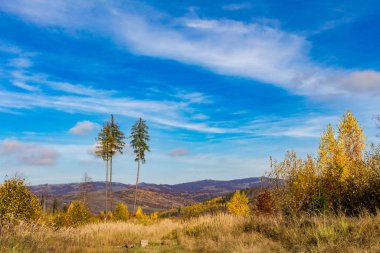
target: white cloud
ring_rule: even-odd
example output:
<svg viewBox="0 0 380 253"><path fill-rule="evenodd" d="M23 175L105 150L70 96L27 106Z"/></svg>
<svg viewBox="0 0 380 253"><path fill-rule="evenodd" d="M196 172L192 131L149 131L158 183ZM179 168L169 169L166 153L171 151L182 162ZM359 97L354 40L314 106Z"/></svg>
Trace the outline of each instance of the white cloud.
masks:
<svg viewBox="0 0 380 253"><path fill-rule="evenodd" d="M376 92L376 93L380 92L380 73L376 71L356 71L349 73L349 75L340 82L354 91L361 92L369 92L367 93Z"/></svg>
<svg viewBox="0 0 380 253"><path fill-rule="evenodd" d="M186 116L183 116L189 109L186 104L168 101L138 100L126 98L104 97L100 98L96 97L62 96L51 96L40 94L29 94L14 92L0 91L0 109L11 109L18 110L38 108L47 108L54 109L71 113L75 112L80 113L93 114L95 113L108 114L112 113L135 118L141 117L149 121L163 125L173 127L202 132L224 133L231 130L214 126L210 126L204 123L193 123L186 120Z"/></svg>
<svg viewBox="0 0 380 253"><path fill-rule="evenodd" d="M176 149L175 149L169 152L169 156L175 157L180 156L184 156L188 154L190 152L187 149L183 148L178 148Z"/></svg>
<svg viewBox="0 0 380 253"><path fill-rule="evenodd" d="M244 126L242 130L244 130L248 133L258 136L288 137L295 138L319 138L323 130L328 124L337 122L339 118L338 116L325 116L307 115L297 117L290 117L286 118L270 117L258 119L251 121L248 126Z"/></svg>
<svg viewBox="0 0 380 253"><path fill-rule="evenodd" d="M198 92L194 92L188 93L182 92L178 94L177 93L177 97L189 103L199 104L210 103L211 103L211 99L207 96L206 96L202 93Z"/></svg>
<svg viewBox="0 0 380 253"><path fill-rule="evenodd" d="M123 22L124 31L119 31L121 37L136 53L152 56L168 58L191 64L203 66L218 73L253 78L260 81L279 84L290 82L298 71L298 67L302 65L306 67L310 64L305 56L307 50L309 46L305 39L294 34L288 34L273 28L254 24L247 24L230 20L216 20L182 19L179 24L184 28L185 32L153 24L140 17ZM139 33L128 33L133 29L137 29Z"/></svg>
<svg viewBox="0 0 380 253"><path fill-rule="evenodd" d="M131 49L140 54L171 59L190 64L199 65L221 74L245 77L283 87L295 93L312 96L327 95L357 95L358 87L363 94L371 94L372 90L364 89L360 79L351 77L357 73L372 73L371 84L379 72L370 70L359 71L342 69L325 66L313 61L308 55L311 44L302 36L281 31L277 28L260 24L239 22L231 20L181 19L177 25L182 26L181 30L165 26L161 26L141 17L134 17L124 22L123 31L117 31ZM138 29L139 33L129 33L128 30ZM380 91L380 86L370 85L377 91ZM351 76L349 84L346 82L347 76Z"/></svg>
<svg viewBox="0 0 380 253"><path fill-rule="evenodd" d="M98 143L94 143L94 144L90 146L87 150L87 154L93 157L97 157L96 151L97 149Z"/></svg>
<svg viewBox="0 0 380 253"><path fill-rule="evenodd" d="M12 81L12 84L15 86L28 91L35 91L39 90L39 88L31 85L26 84L25 82L19 81Z"/></svg>
<svg viewBox="0 0 380 253"><path fill-rule="evenodd" d="M87 134L91 132L95 129L99 128L99 124L89 121L80 121L82 122L77 122L75 126L69 129L69 133L76 135L83 135Z"/></svg>
<svg viewBox="0 0 380 253"><path fill-rule="evenodd" d="M375 76L380 74L373 70L354 70L325 66L314 61L309 56L310 42L303 36L283 31L278 28L260 23L245 23L226 19L188 18L172 19L167 15L156 11L149 7L135 8L136 3L124 2L124 6L117 1L99 2L94 1L77 3L71 0L55 2L44 0L37 1L15 0L0 3L0 9L6 11L43 26L59 26L71 31L80 30L86 30L113 37L114 41L126 45L129 49L138 54L176 60L184 63L198 65L221 74L245 77L267 83L271 83L290 90L295 93L312 96L329 95L339 94L349 96L359 91L368 94L368 89L364 88L360 78L353 78L356 73L365 73L372 72ZM371 85L372 88L379 92L380 87ZM236 9L243 6L233 5L229 8ZM346 82L347 76L351 76L350 81ZM156 15L147 15L153 11Z"/></svg>
<svg viewBox="0 0 380 253"><path fill-rule="evenodd" d="M85 86L78 84L74 84L66 82L62 82L54 80L46 74L42 73L38 73L30 71L29 68L32 64L32 60L29 58L22 58L23 60L28 62L28 64L23 63L13 64L9 64L15 68L8 70L12 84L17 87L30 91L37 91L41 88L36 85L47 87L53 90L74 94L86 96L96 96L100 97L106 95L113 94L115 91L102 90L93 88L89 86ZM21 60L18 58L14 58L9 61L11 62ZM25 54L25 52L22 52L20 48L18 54ZM33 85L29 84L32 83Z"/></svg>
<svg viewBox="0 0 380 253"><path fill-rule="evenodd" d="M65 82L61 82L51 81L44 79L40 79L42 80L35 80L38 82L46 85L55 90L61 91L69 93L74 94L89 96L103 96L105 95L114 93L114 91L108 91L97 89L90 87L77 84L73 84Z"/></svg>
<svg viewBox="0 0 380 253"><path fill-rule="evenodd" d="M0 2L0 9L42 26L57 26L70 31L86 30L103 35L109 36L120 45L124 45L137 54L170 59L189 64L197 65L221 74L239 76L277 85L299 94L329 98L343 95L349 98L353 96L364 101L366 96L376 94L380 91L379 80L380 72L372 70L354 70L323 66L309 57L310 43L304 36L283 31L277 27L260 22L247 23L226 19L172 18L165 14L159 15L148 15L146 11L140 11L130 6L126 8L114 1L77 3L71 0L56 2L41 0L34 2L23 0ZM214 133L251 133L259 135L267 135L271 133L249 129L246 125L237 129L231 127L222 127L216 123L193 123L190 119L207 119L197 112L191 111L191 104L211 102L208 97L196 92L178 94L182 102L140 100L127 98L113 97L108 91L98 90L88 86L57 81L42 73L37 75L28 72L28 64L18 64L22 71L13 73L14 83L30 91L33 87L29 82L37 83L43 87L58 90L69 94L53 96L0 91L0 110L30 109L37 107L51 108L68 112L93 113L115 113L131 117L143 117L152 122L171 127L176 127L196 131ZM288 136L304 136L315 137L318 129L304 122L300 122L300 127L291 129L285 125L272 132ZM21 52L16 48L0 44L0 49Z"/></svg>
<svg viewBox="0 0 380 253"><path fill-rule="evenodd" d="M32 143L27 143L21 142L17 140L11 139L4 139L0 144L0 156L5 159L7 159L11 162L15 162L17 164L32 166L34 165L47 166L51 166L56 164L59 154L55 149L47 147Z"/></svg>
<svg viewBox="0 0 380 253"><path fill-rule="evenodd" d="M86 113L90 114L97 113L106 114L113 113L135 118L142 117L152 122L167 126L174 127L203 132L211 132L220 133L225 132L228 130L201 123L191 123L192 115L198 113L192 108L192 104L206 103L210 103L210 97L198 92L188 92L184 90L178 91L173 97L174 101L142 100L111 96L117 92L106 90L96 89L89 86L53 80L55 78L44 73L36 73L29 69L28 66L24 65L9 69L5 69L7 74L13 85L30 92L31 93L17 92L13 92L4 90L0 91L0 111L5 112L18 113L20 110L38 108L47 108L59 110L71 113ZM71 133L84 133L84 128L90 128L88 122L72 129ZM3 49L12 54L33 55L18 48L17 52L9 50L9 46ZM49 95L49 88L61 92L54 95ZM11 55L10 59L17 59L17 56Z"/></svg>
<svg viewBox="0 0 380 253"><path fill-rule="evenodd" d="M27 58L23 57L18 57L20 58L15 58L10 61L9 65L13 67L23 68L27 68L32 66L32 62Z"/></svg>

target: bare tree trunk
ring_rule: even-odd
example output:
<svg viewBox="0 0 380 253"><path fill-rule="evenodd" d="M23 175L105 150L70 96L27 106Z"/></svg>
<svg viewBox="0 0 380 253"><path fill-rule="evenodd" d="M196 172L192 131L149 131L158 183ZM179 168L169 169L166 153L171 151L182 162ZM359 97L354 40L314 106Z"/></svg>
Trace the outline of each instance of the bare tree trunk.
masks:
<svg viewBox="0 0 380 253"><path fill-rule="evenodd" d="M108 205L108 159L106 162L106 181L105 185L106 191L105 208L105 222L107 222Z"/></svg>
<svg viewBox="0 0 380 253"><path fill-rule="evenodd" d="M136 184L135 196L134 207L134 214L136 211L137 195L138 191L138 181L139 177L140 163L140 159L138 159L138 167L137 171Z"/></svg>
<svg viewBox="0 0 380 253"><path fill-rule="evenodd" d="M112 155L110 158L110 203L111 201L110 211L113 212L113 197L112 182Z"/></svg>
<svg viewBox="0 0 380 253"><path fill-rule="evenodd" d="M91 181L92 181L91 177L88 176L87 172L85 172L83 177L82 182L80 186L82 198L83 198L83 204L87 206L88 206L89 200L89 192L90 192L92 188Z"/></svg>
<svg viewBox="0 0 380 253"><path fill-rule="evenodd" d="M44 196L43 209L44 212L47 212L47 208L48 196L48 184L46 184L44 188L44 194L43 192Z"/></svg>

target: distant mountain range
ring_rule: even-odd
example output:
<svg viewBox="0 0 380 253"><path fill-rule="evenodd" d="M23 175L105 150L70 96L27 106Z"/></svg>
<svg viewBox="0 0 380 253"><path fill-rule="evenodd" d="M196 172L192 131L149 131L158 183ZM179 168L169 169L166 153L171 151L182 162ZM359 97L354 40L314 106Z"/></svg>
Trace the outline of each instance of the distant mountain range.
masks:
<svg viewBox="0 0 380 253"><path fill-rule="evenodd" d="M160 210L192 204L196 202L204 201L215 197L225 195L239 189L246 189L266 184L258 177L252 177L227 181L207 180L197 181L172 185L166 184L139 183L139 203L146 212ZM81 183L69 183L65 184L37 185L28 187L39 197L46 191L48 196L48 209L52 208L53 199L56 197L59 209L68 204L73 200L82 199L82 190ZM87 184L88 194L88 201L90 209L93 213L97 213L103 210L105 201L105 182L91 182ZM133 205L134 193L134 185L113 182L114 203L121 201L130 206Z"/></svg>

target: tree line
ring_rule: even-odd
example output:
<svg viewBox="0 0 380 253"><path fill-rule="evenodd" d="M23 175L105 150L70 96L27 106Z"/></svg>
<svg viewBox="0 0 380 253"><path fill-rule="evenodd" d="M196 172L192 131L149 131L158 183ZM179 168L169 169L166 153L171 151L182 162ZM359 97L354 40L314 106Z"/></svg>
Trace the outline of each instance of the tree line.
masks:
<svg viewBox="0 0 380 253"><path fill-rule="evenodd" d="M130 146L133 151L137 165L136 185L134 203L134 213L136 210L138 191L138 185L140 170L140 163L144 164L146 162L145 153L150 151L148 143L150 139L147 125L145 120L139 118L132 127L131 130L130 136L126 137L124 133L120 129L119 125L115 120L115 118L112 114L110 120L105 122L102 127L97 136L96 155L104 160L106 164L106 178L105 201L105 213L107 214L109 209L108 208L110 201L110 210L113 211L113 202L112 179L113 157L117 154L123 154L126 147L125 139L130 138ZM107 215L105 215L105 220L107 219Z"/></svg>

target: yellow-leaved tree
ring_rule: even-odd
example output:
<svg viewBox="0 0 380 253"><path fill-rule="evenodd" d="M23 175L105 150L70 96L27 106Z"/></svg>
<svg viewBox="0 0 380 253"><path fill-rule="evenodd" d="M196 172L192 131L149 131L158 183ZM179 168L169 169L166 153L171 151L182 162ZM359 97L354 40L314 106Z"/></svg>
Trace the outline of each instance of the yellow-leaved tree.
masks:
<svg viewBox="0 0 380 253"><path fill-rule="evenodd" d="M345 159L345 163L342 169L341 180L344 181L358 173L360 168L357 163L361 163L363 159L363 154L365 146L364 142L366 138L364 135L363 130L354 116L350 111L347 111L342 120L339 124L338 129L338 141L339 147L344 155Z"/></svg>
<svg viewBox="0 0 380 253"><path fill-rule="evenodd" d="M334 129L330 123L326 130L322 133L319 147L318 156L318 170L319 174L318 187L319 209L334 208L332 207L340 204L339 195L341 182L340 182L343 169L346 165L346 157L341 146L336 138Z"/></svg>
<svg viewBox="0 0 380 253"><path fill-rule="evenodd" d="M366 137L364 135L363 129L359 124L357 120L351 112L347 111L342 120L339 124L339 128L338 141L342 147L345 154L349 162L361 161L363 157L363 153L365 145L364 141L365 141Z"/></svg>
<svg viewBox="0 0 380 253"><path fill-rule="evenodd" d="M142 209L139 205L135 213L135 217L139 219L143 218L144 214Z"/></svg>
<svg viewBox="0 0 380 253"><path fill-rule="evenodd" d="M337 188L339 188L337 184L343 185L348 180L353 178L359 174L362 174L360 164L362 163L365 144L365 137L362 128L354 116L350 111L347 111L338 125L338 130L337 139L335 136L334 130L330 124L322 135L319 150L319 155L318 164L324 181L324 185L330 193L336 194Z"/></svg>
<svg viewBox="0 0 380 253"><path fill-rule="evenodd" d="M233 195L229 202L227 204L227 209L229 213L238 216L242 216L249 215L250 213L249 199L248 198L245 193L240 191L241 190L237 190Z"/></svg>
<svg viewBox="0 0 380 253"><path fill-rule="evenodd" d="M350 213L358 213L363 207L363 201L365 193L367 190L370 174L367 167L365 165L363 157L364 156L365 142L366 138L362 129L357 120L351 112L347 111L338 127L338 144L345 157L345 166L343 166L340 179L342 183L341 186L342 192L341 197L342 204L344 211L349 210Z"/></svg>

